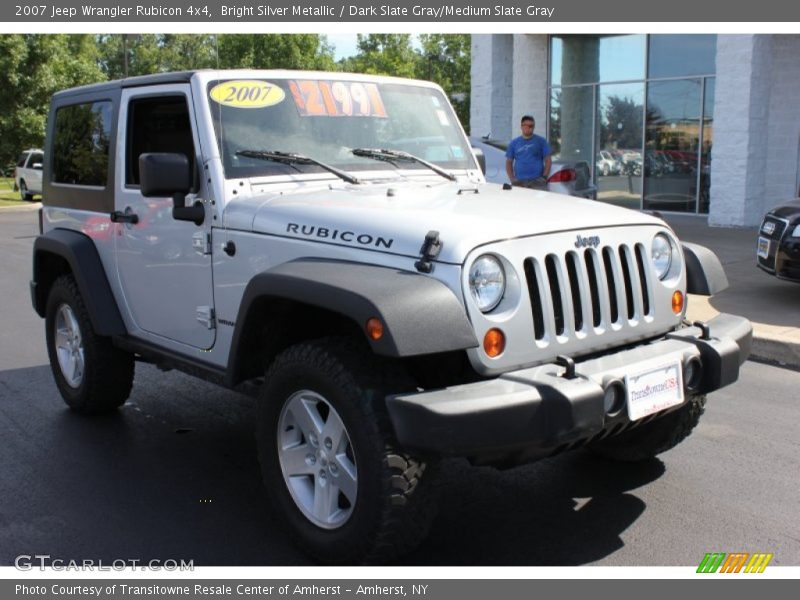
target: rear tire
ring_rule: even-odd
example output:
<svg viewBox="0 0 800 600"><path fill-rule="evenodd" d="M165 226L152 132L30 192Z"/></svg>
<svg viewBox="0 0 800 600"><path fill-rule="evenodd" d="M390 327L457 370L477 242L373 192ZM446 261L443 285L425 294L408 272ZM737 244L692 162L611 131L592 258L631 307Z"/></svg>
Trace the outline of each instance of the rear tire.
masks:
<svg viewBox="0 0 800 600"><path fill-rule="evenodd" d="M692 431L697 424L704 411L706 396L697 396L692 398L681 408L654 421L640 426L616 436L598 441L589 445L589 449L599 455L612 460L627 462L635 462L648 460L674 447L685 439Z"/></svg>
<svg viewBox="0 0 800 600"><path fill-rule="evenodd" d="M375 563L384 562L417 546L428 532L436 511L431 473L433 466L398 448L391 431L384 400L387 393L413 389L407 377L392 364L376 359L366 348L346 338L330 338L294 345L278 356L270 367L258 402L257 419L257 442L262 474L273 507L298 544L309 554L324 563Z"/></svg>
<svg viewBox="0 0 800 600"><path fill-rule="evenodd" d="M69 274L58 278L50 289L46 310L46 343L51 366L55 380L63 399L70 408L81 413L103 413L115 410L125 402L131 391L134 373L134 359L132 355L113 346L110 338L97 335L92 328L91 320L74 278Z"/></svg>
<svg viewBox="0 0 800 600"><path fill-rule="evenodd" d="M33 194L30 193L24 180L20 180L19 187L21 201L31 201L33 198Z"/></svg>

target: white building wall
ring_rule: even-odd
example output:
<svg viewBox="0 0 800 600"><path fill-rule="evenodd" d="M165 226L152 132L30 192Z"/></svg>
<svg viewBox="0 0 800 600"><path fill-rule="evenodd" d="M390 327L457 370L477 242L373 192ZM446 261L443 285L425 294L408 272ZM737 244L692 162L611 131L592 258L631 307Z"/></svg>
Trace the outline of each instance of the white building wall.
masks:
<svg viewBox="0 0 800 600"><path fill-rule="evenodd" d="M519 135L520 131L519 123L522 116L526 114L532 115L536 122L535 132L539 135L547 137L548 77L548 35L521 34L513 36L513 54L512 58L513 70L513 97L512 104L511 129L505 133L503 139L510 139Z"/></svg>
<svg viewBox="0 0 800 600"><path fill-rule="evenodd" d="M487 135L503 140L510 130L512 111L512 72L513 36L508 34L494 34L490 35L476 34L471 37L471 86L470 129L471 135L479 137Z"/></svg>
<svg viewBox="0 0 800 600"><path fill-rule="evenodd" d="M715 94L709 220L709 224L720 226L751 226L760 223L765 190L771 102L770 95L773 78L772 35L719 35L717 43L716 67L717 73Z"/></svg>
<svg viewBox="0 0 800 600"><path fill-rule="evenodd" d="M768 147L765 171L763 202L760 208L762 213L787 200L798 196L798 192L800 157L798 153L800 146L800 35L774 35L772 40L773 62L768 125Z"/></svg>

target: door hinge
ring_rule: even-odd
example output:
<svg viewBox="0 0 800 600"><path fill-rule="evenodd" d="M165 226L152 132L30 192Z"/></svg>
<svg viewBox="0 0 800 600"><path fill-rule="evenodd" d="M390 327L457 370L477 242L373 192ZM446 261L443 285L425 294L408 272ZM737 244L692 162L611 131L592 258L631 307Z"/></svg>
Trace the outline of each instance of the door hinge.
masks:
<svg viewBox="0 0 800 600"><path fill-rule="evenodd" d="M203 231L198 231L192 235L192 246L196 253L204 255L208 255L211 254L211 237L210 233Z"/></svg>
<svg viewBox="0 0 800 600"><path fill-rule="evenodd" d="M196 320L210 330L215 328L215 313L213 308L209 306L198 306L196 309Z"/></svg>

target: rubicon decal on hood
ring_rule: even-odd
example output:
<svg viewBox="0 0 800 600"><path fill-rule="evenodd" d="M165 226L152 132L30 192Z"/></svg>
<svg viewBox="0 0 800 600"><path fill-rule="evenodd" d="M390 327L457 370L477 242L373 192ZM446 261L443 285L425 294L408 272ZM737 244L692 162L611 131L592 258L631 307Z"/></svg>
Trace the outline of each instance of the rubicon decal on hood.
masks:
<svg viewBox="0 0 800 600"><path fill-rule="evenodd" d="M386 238L374 234L366 233L360 233L347 230L340 230L329 227L292 223L287 223L286 232L293 235L314 238L324 241L338 241L346 243L372 247L390 249L394 242L393 238Z"/></svg>

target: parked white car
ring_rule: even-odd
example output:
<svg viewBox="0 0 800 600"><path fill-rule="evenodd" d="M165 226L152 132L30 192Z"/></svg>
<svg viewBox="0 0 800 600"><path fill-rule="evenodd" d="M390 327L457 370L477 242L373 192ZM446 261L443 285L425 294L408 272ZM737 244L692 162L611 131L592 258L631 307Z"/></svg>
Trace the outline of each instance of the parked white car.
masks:
<svg viewBox="0 0 800 600"><path fill-rule="evenodd" d="M598 153L596 159L596 168L598 175L608 176L609 175L618 175L622 169L620 163L609 151L603 150Z"/></svg>
<svg viewBox="0 0 800 600"><path fill-rule="evenodd" d="M25 201L31 201L34 195L40 195L42 190L43 151L38 149L30 149L23 152L18 159L15 171L15 182L14 189L20 191L20 198Z"/></svg>

